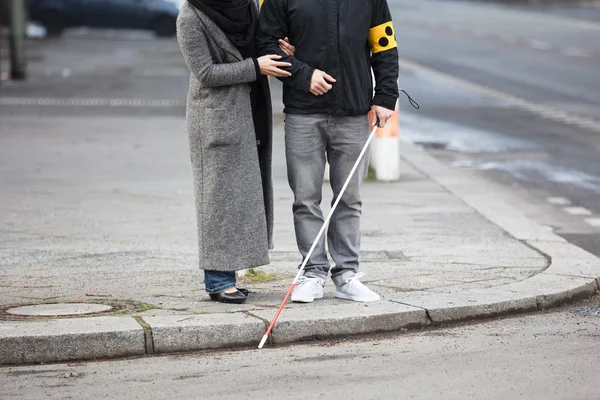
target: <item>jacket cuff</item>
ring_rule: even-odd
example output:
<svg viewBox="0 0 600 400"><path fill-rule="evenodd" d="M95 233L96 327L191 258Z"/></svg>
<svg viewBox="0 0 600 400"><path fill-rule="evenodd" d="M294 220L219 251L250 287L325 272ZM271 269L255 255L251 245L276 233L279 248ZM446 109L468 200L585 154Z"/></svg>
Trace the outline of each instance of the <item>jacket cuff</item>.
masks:
<svg viewBox="0 0 600 400"><path fill-rule="evenodd" d="M380 106L389 110L395 111L397 100L398 99L392 96L376 94L373 99L372 104L376 106Z"/></svg>
<svg viewBox="0 0 600 400"><path fill-rule="evenodd" d="M261 74L260 69L260 64L259 66L258 58L252 58L253 63L254 63L256 74L256 80L258 80L259 79Z"/></svg>
<svg viewBox="0 0 600 400"><path fill-rule="evenodd" d="M315 68L311 67L307 67L304 71L304 73L302 77L297 84L299 86L298 89L306 93L310 93L310 87L313 74L314 74Z"/></svg>

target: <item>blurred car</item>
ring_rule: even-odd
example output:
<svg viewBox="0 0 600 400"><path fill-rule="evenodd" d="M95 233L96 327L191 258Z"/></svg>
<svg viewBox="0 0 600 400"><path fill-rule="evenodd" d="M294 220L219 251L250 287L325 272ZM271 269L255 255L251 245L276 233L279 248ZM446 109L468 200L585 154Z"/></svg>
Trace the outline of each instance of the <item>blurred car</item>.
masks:
<svg viewBox="0 0 600 400"><path fill-rule="evenodd" d="M167 0L173 3L175 3L179 10L187 0Z"/></svg>
<svg viewBox="0 0 600 400"><path fill-rule="evenodd" d="M160 37L169 37L176 34L176 21L179 10L178 4L170 0L32 0L30 4L30 18L44 26L48 34L54 36L60 35L67 27L79 27L150 30Z"/></svg>

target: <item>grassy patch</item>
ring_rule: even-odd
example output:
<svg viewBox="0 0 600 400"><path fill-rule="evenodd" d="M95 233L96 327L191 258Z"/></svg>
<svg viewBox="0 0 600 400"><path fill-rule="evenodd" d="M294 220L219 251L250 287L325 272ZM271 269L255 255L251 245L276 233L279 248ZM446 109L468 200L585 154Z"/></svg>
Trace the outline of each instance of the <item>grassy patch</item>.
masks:
<svg viewBox="0 0 600 400"><path fill-rule="evenodd" d="M287 276L281 274L264 272L262 271L258 271L254 269L249 269L244 276L240 277L239 281L244 283L269 282L285 279Z"/></svg>
<svg viewBox="0 0 600 400"><path fill-rule="evenodd" d="M150 325L140 317L138 316L134 316L133 318L142 326L145 331L151 331L152 329Z"/></svg>
<svg viewBox="0 0 600 400"><path fill-rule="evenodd" d="M370 166L369 166L367 174L365 178L365 182L377 182L375 170Z"/></svg>
<svg viewBox="0 0 600 400"><path fill-rule="evenodd" d="M163 309L162 307L149 304L147 304L140 308L135 310L137 313L149 311L154 310L159 310Z"/></svg>

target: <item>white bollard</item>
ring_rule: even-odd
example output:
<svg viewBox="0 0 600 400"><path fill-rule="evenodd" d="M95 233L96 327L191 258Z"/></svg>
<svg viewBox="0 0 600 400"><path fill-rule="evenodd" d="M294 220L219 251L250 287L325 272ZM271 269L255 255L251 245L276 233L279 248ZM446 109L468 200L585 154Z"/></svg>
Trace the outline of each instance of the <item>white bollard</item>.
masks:
<svg viewBox="0 0 600 400"><path fill-rule="evenodd" d="M400 179L400 167L399 130L399 110L397 106L393 115L384 127L381 127L377 130L376 135L371 144L371 156L370 165L375 172L376 181L396 181ZM371 113L370 118L372 119Z"/></svg>

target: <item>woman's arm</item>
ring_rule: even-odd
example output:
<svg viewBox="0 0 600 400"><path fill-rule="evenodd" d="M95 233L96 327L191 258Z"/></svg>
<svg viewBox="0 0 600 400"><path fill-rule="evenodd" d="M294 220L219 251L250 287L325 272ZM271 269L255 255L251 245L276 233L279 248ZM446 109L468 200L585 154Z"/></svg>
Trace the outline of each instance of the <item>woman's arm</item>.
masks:
<svg viewBox="0 0 600 400"><path fill-rule="evenodd" d="M205 87L217 87L234 85L252 82L256 80L258 76L256 65L254 60L250 58L239 62L219 64L215 64L210 53L205 33L200 22L197 18L192 18L188 15L184 17L180 12L180 16L177 21L177 37L184 59L190 70L201 83Z"/></svg>

